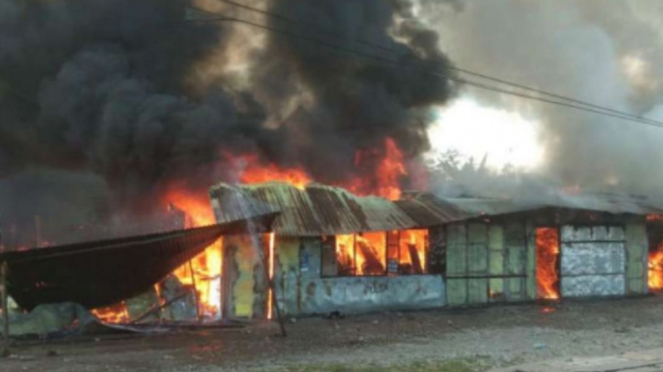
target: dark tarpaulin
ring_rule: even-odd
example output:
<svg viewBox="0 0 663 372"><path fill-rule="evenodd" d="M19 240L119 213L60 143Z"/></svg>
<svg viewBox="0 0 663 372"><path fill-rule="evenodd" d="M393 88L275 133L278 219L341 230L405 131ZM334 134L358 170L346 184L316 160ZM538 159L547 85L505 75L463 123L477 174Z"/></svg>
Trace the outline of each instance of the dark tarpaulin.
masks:
<svg viewBox="0 0 663 372"><path fill-rule="evenodd" d="M222 235L243 233L247 231L248 219L197 228L109 240L51 247L18 252L7 252L0 254L0 261L6 261L9 267L8 280L8 292L22 309L31 310L39 304L66 302L78 303L89 309L109 306L145 292L174 270L200 253ZM259 215L252 219L256 232L266 232L271 230L271 226L277 213Z"/></svg>

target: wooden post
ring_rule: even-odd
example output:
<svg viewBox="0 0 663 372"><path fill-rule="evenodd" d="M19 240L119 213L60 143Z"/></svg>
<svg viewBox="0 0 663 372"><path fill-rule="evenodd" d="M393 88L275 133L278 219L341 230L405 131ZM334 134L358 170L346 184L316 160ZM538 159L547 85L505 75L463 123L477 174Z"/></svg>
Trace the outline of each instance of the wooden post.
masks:
<svg viewBox="0 0 663 372"><path fill-rule="evenodd" d="M287 336L285 325L281 315L280 309L278 305L278 299L276 293L273 279L268 279L269 281L272 293L273 293L274 305L276 312L277 318L279 323L282 336L285 337Z"/></svg>
<svg viewBox="0 0 663 372"><path fill-rule="evenodd" d="M8 283L7 279L8 271L8 265L6 261L1 264L0 270L0 283L2 286L2 306L3 328L3 341L2 356L9 356L10 352L9 324L8 301Z"/></svg>
<svg viewBox="0 0 663 372"><path fill-rule="evenodd" d="M287 335L285 326L278 303L274 279L271 274L275 275L275 270L273 271L271 265L275 265L275 260L274 262L276 252L275 239L274 231L268 234L269 238L267 260L264 259L264 249L260 250L263 252L263 263L267 262L263 265L269 289L273 302L269 305L273 306L276 311L277 320L278 320L282 336L286 337ZM268 311L272 311L269 308Z"/></svg>
<svg viewBox="0 0 663 372"><path fill-rule="evenodd" d="M194 290L194 298L196 309L197 322L201 322L201 318L199 300L197 289L197 285L193 267L191 259L189 262L189 267L192 283Z"/></svg>
<svg viewBox="0 0 663 372"><path fill-rule="evenodd" d="M230 302L229 298L228 277L229 265L228 267L229 252L226 248L225 239L223 239L220 244L221 244L221 266L220 289L220 310L220 320L223 321L228 320L230 313L228 310L228 305Z"/></svg>

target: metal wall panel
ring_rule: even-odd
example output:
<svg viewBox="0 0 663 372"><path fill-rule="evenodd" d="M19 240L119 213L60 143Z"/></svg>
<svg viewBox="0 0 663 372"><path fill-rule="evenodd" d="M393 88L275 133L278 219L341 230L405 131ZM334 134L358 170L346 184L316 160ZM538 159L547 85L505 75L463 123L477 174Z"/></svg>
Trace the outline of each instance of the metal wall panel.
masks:
<svg viewBox="0 0 663 372"><path fill-rule="evenodd" d="M615 296L624 295L625 291L625 279L624 275L589 275L585 276L572 276L562 277L561 281L562 297L583 297L606 296Z"/></svg>
<svg viewBox="0 0 663 372"><path fill-rule="evenodd" d="M505 273L509 275L526 275L527 255L526 233L524 223L517 221L509 221L504 225L505 265ZM525 288L525 278L514 277L506 279L506 290L507 300L512 301L520 301L526 299Z"/></svg>
<svg viewBox="0 0 663 372"><path fill-rule="evenodd" d="M630 224L626 225L626 232L625 237L626 241L627 261L626 265L627 269L627 293L635 295L648 293L648 283L647 279L648 271L648 239L645 224L641 223L639 224Z"/></svg>
<svg viewBox="0 0 663 372"><path fill-rule="evenodd" d="M300 246L308 247L315 256L315 249L311 249L311 245L314 245L312 239L303 239L284 237L276 237L275 244L276 251L275 262L275 275L274 279L276 294L276 298L279 308L285 313L295 312L298 306L299 290L298 282L300 273L299 263L300 261ZM315 266L309 272L317 272L317 276L320 276L319 270L320 260L318 254L318 258L310 260L311 264Z"/></svg>
<svg viewBox="0 0 663 372"><path fill-rule="evenodd" d="M489 275L504 275L505 271L505 262L504 257L505 253L504 248L504 231L501 225L491 225L489 228ZM500 278L494 278L489 280L489 292L491 301L500 301L505 299L504 279Z"/></svg>
<svg viewBox="0 0 663 372"><path fill-rule="evenodd" d="M622 241L625 239L625 235L623 227L617 226L575 226L567 225L561 227L561 241L566 242L598 241Z"/></svg>
<svg viewBox="0 0 663 372"><path fill-rule="evenodd" d="M339 311L346 313L357 313L375 311L435 308L445 306L444 298L445 288L443 280L440 276L430 275L413 275L409 276L387 277L358 277L315 279L303 279L301 287L301 301L298 314L318 314Z"/></svg>
<svg viewBox="0 0 663 372"><path fill-rule="evenodd" d="M446 293L447 303L451 306L465 305L468 301L467 288L467 279L455 279L454 277L463 277L467 275L468 244L467 237L467 227L462 223L452 224L447 227L447 237L448 241L447 250L447 291Z"/></svg>
<svg viewBox="0 0 663 372"><path fill-rule="evenodd" d="M561 293L563 297L611 296L624 295L626 291L626 251L624 239L624 231L623 227L601 226L562 226L561 231L561 262L560 266L561 282Z"/></svg>
<svg viewBox="0 0 663 372"><path fill-rule="evenodd" d="M468 226L468 270L466 274L473 277L485 277L489 275L488 225L484 223L470 223ZM488 278L472 278L468 279L467 288L468 293L467 300L468 304L483 304L488 302Z"/></svg>
<svg viewBox="0 0 663 372"><path fill-rule="evenodd" d="M600 242L570 243L566 242L562 243L561 268L561 275L564 276L620 274L624 274L626 261L624 243L620 242Z"/></svg>
<svg viewBox="0 0 663 372"><path fill-rule="evenodd" d="M532 222L528 221L525 225L526 245L526 273L525 288L526 298L532 300L536 299L537 293L536 263L536 229Z"/></svg>
<svg viewBox="0 0 663 372"><path fill-rule="evenodd" d="M228 278L230 282L226 284L230 292L227 298L227 304L228 308L227 313L230 317L245 317L249 318L260 317L263 315L267 287L264 274L264 270L260 270L260 258L258 250L254 246L254 241L247 235L224 237L224 243L225 247L224 251L229 262L227 266L233 274Z"/></svg>

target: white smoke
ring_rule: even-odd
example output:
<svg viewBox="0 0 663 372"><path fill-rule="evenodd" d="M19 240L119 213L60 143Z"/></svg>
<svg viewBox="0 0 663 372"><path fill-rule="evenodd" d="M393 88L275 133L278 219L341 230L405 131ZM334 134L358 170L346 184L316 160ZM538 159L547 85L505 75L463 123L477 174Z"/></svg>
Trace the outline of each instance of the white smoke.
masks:
<svg viewBox="0 0 663 372"><path fill-rule="evenodd" d="M655 0L608 2L584 2L569 0L544 0L533 2L510 0L465 0L453 7L438 2L421 0L418 15L439 33L441 47L457 66L525 85L643 116L661 120L661 76L654 68L663 62L663 27L659 21L663 11L663 3ZM538 141L547 155L541 173L563 185L579 185L589 189L612 189L636 193L657 193L663 177L656 165L663 157L663 129L483 91L465 87L483 106L493 106L533 116L543 124Z"/></svg>

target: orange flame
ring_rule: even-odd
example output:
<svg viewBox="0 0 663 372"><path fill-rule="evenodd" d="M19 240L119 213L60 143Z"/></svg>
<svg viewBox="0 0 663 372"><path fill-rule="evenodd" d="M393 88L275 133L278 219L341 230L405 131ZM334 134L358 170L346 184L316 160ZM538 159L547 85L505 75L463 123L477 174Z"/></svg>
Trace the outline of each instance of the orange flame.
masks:
<svg viewBox="0 0 663 372"><path fill-rule="evenodd" d="M558 230L554 228L538 228L536 231L536 254L537 262L536 267L537 289L537 297L542 299L553 300L559 299L560 297L557 285L558 279L557 262L559 255Z"/></svg>
<svg viewBox="0 0 663 372"><path fill-rule="evenodd" d="M374 149L363 151L358 151L355 157L355 166L359 169L365 168L373 163L373 159L377 157L381 157L375 170L369 170L365 176L357 178L344 185L337 185L345 188L358 195L377 195L392 200L396 200L400 199L402 193L401 186L401 179L408 174L404 162L404 155L392 138L386 138L383 152L378 149Z"/></svg>
<svg viewBox="0 0 663 372"><path fill-rule="evenodd" d="M103 322L119 324L120 323L127 323L130 319L127 306L124 301L115 305L103 308L95 309L90 312Z"/></svg>
<svg viewBox="0 0 663 372"><path fill-rule="evenodd" d="M395 200L401 197L401 179L408 174L404 161L404 155L394 139L386 138L383 148L358 151L355 158L355 171L363 175L348 182L335 184L359 195L376 195ZM219 316L221 308L222 241L220 240L210 246L201 254L191 261L191 265L186 264L173 272L184 286L195 287L198 297L199 311L206 315ZM385 272L386 256L386 244L383 233L381 238L366 233L362 238L351 235L337 237L337 254L347 260L353 275L375 275ZM297 167L281 168L273 164L266 164L260 161L259 156L254 154L237 156L226 153L226 158L232 163L234 168L242 170L238 178L241 183L249 184L276 181L285 182L303 190L314 179L304 170ZM184 187L174 187L162 198L166 204L184 212L186 219L183 227L188 228L215 224L215 217L206 192L193 192ZM119 306L96 310L96 314L110 321L128 321L126 307ZM274 278L274 237L272 233L269 244L269 277ZM272 318L273 305L274 299L270 289L268 296L268 318ZM425 264L425 254L419 253L419 263ZM417 251L424 252L418 248L421 244L415 243Z"/></svg>
<svg viewBox="0 0 663 372"><path fill-rule="evenodd" d="M650 290L657 291L663 291L663 247L659 246L658 250L650 253L649 257L648 270L648 285Z"/></svg>
<svg viewBox="0 0 663 372"><path fill-rule="evenodd" d="M268 292L268 304L267 302L268 310L267 308L268 320L273 318L274 299L273 286L273 281L275 270L275 233L271 232L269 235L268 269L269 271L268 273L270 282L270 286Z"/></svg>
<svg viewBox="0 0 663 372"><path fill-rule="evenodd" d="M200 310L204 314L214 317L220 315L221 303L220 285L222 262L222 239L220 239L191 261L191 265L186 264L176 270L174 274L180 281L184 285L196 288ZM165 199L188 216L187 228L204 226L214 224L215 220L212 208L206 193L192 193L182 190L173 190L166 195ZM192 274L190 267L194 270Z"/></svg>
<svg viewBox="0 0 663 372"><path fill-rule="evenodd" d="M424 274L426 270L427 230L407 230L398 232L368 232L360 234L336 235L336 253L338 265L338 276L359 276L384 275L387 271L388 258L398 266L398 272L410 274ZM394 239L388 244L387 239ZM398 237L400 232L400 241Z"/></svg>
<svg viewBox="0 0 663 372"><path fill-rule="evenodd" d="M356 235L356 275L383 275L385 272L386 256L386 241L384 233L364 233L361 235Z"/></svg>
<svg viewBox="0 0 663 372"><path fill-rule="evenodd" d="M407 230L405 231L401 231L400 252L400 260L399 264L406 267L409 267L412 274L422 274L426 267L426 254L427 230Z"/></svg>
<svg viewBox="0 0 663 372"><path fill-rule="evenodd" d="M364 174L349 181L336 183L335 186L343 187L358 195L377 195L394 201L401 197L401 179L408 174L404 161L404 155L393 139L387 138L382 149L378 148L374 149L357 151L355 158L355 171ZM296 167L286 168L280 168L273 164L267 164L261 163L257 155L249 155L235 156L227 153L226 156L237 169L243 168L238 178L241 183L249 184L279 181L288 183L300 189L304 189L313 179L305 170ZM417 182L420 186L427 182L422 175L417 174Z"/></svg>
<svg viewBox="0 0 663 372"><path fill-rule="evenodd" d="M226 156L230 158L231 162L235 164L235 168L242 168L239 163L246 164L239 178L240 183L251 184L275 181L286 182L299 189L304 189L312 180L310 176L303 170L298 168L280 168L273 164L262 165L260 162L257 155L246 155L237 157L227 154Z"/></svg>

